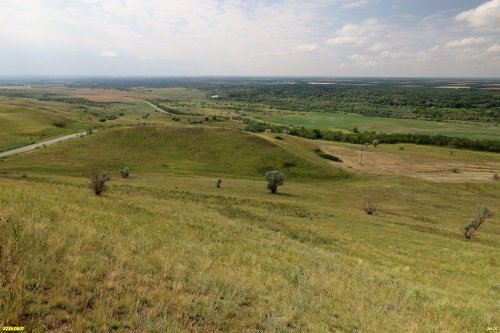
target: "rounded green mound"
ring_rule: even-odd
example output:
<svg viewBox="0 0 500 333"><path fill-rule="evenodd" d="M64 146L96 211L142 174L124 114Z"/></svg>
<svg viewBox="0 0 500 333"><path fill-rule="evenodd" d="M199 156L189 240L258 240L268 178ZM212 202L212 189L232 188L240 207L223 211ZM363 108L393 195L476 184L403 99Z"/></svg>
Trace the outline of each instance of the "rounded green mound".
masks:
<svg viewBox="0 0 500 333"><path fill-rule="evenodd" d="M99 165L106 168L118 170L127 165L133 172L163 172L185 174L216 175L231 175L249 177L260 177L270 170L281 170L290 179L310 178L314 179L341 178L346 177L346 173L335 168L316 157L302 156L254 134L233 130L215 128L145 126L141 127L114 129L96 133L87 137L47 147L31 153L10 158L0 164L0 171L26 171L70 174L81 173L91 165Z"/></svg>

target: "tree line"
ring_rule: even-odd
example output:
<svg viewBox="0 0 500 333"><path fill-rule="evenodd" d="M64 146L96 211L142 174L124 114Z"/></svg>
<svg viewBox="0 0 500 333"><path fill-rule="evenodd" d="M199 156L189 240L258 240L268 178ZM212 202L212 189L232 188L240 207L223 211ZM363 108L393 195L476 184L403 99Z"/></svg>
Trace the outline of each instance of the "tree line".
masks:
<svg viewBox="0 0 500 333"><path fill-rule="evenodd" d="M390 144L407 143L448 147L452 148L494 152L500 153L500 141L490 140L484 139L478 140L456 137L451 137L443 135L412 134L404 133L359 132L348 132L337 130L324 130L301 127L279 125L275 125L267 123L249 122L245 128L246 131L255 132L263 132L267 131L278 132L288 131L288 134L309 139L319 139L331 141L359 144L372 143L375 139L380 143Z"/></svg>

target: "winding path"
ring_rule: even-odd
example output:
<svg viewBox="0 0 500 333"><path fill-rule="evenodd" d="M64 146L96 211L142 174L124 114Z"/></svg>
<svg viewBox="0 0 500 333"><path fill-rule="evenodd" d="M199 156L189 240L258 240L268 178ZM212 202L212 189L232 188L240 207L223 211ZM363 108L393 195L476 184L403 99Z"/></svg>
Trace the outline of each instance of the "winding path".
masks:
<svg viewBox="0 0 500 333"><path fill-rule="evenodd" d="M0 158L2 158L19 154L27 152L50 145L75 138L84 136L88 135L87 132L79 132L81 133L76 133L63 136L32 144L18 148L1 152L0 153Z"/></svg>
<svg viewBox="0 0 500 333"><path fill-rule="evenodd" d="M164 110L151 103L147 101L142 100L144 101L143 102L151 106L157 110L158 111L168 115L172 115L173 116L174 114Z"/></svg>

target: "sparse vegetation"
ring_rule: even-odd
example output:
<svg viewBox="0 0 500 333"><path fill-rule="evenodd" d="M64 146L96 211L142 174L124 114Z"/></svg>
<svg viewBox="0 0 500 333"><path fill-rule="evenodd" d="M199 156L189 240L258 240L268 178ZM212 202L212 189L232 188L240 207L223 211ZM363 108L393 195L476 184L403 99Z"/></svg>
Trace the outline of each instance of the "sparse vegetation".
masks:
<svg viewBox="0 0 500 333"><path fill-rule="evenodd" d="M266 173L267 187L271 192L272 194L277 193L278 189L279 186L283 185L285 179L285 175L280 172L276 170L273 170Z"/></svg>
<svg viewBox="0 0 500 333"><path fill-rule="evenodd" d="M90 182L89 186L97 196L100 196L103 192L107 190L107 186L106 184L110 179L105 170L99 167L95 166L90 169L89 174L89 178Z"/></svg>
<svg viewBox="0 0 500 333"><path fill-rule="evenodd" d="M368 215L373 215L377 210L378 205L373 201L371 200L369 200L365 202L363 206L365 211Z"/></svg>
<svg viewBox="0 0 500 333"><path fill-rule="evenodd" d="M120 173L122 178L128 178L129 176L130 171L128 167L123 167L125 168L120 169Z"/></svg>
<svg viewBox="0 0 500 333"><path fill-rule="evenodd" d="M491 211L488 207L484 206L478 206L478 211L476 215L464 228L464 234L465 238L470 239L474 232L488 219L494 216L495 215L493 211Z"/></svg>

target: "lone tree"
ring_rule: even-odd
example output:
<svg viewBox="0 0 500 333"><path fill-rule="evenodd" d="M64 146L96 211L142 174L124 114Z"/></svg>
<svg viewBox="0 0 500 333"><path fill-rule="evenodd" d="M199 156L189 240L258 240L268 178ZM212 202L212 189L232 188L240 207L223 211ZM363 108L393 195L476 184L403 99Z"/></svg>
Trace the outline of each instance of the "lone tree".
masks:
<svg viewBox="0 0 500 333"><path fill-rule="evenodd" d="M267 187L271 192L272 194L277 193L278 187L278 186L283 185L285 179L285 175L278 171L274 170L266 173Z"/></svg>
<svg viewBox="0 0 500 333"><path fill-rule="evenodd" d="M489 218L494 217L495 213L485 206L478 206L478 211L476 215L464 228L464 236L468 239L470 239L472 235L480 226L483 223Z"/></svg>
<svg viewBox="0 0 500 333"><path fill-rule="evenodd" d="M105 170L101 168L97 167L92 167L90 170L89 174L89 178L90 182L89 186L94 192L97 196L101 195L102 193L103 192L107 190L106 182L110 180L110 179Z"/></svg>
<svg viewBox="0 0 500 333"><path fill-rule="evenodd" d="M216 187L219 188L221 188L222 179L218 179L216 183Z"/></svg>
<svg viewBox="0 0 500 333"><path fill-rule="evenodd" d="M372 145L376 148L379 144L379 141L380 140L376 139L372 141Z"/></svg>

